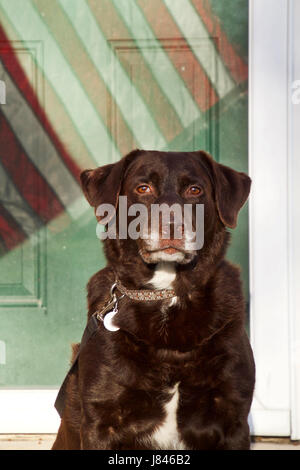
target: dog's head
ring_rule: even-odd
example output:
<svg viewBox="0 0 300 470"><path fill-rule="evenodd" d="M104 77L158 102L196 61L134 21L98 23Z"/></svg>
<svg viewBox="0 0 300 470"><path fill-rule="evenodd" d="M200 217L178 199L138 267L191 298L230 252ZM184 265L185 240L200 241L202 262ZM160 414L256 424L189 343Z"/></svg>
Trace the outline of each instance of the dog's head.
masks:
<svg viewBox="0 0 300 470"><path fill-rule="evenodd" d="M185 264L191 261L202 247L195 244L197 230L203 230L204 245L209 244L215 232L226 227L234 228L236 225L238 213L248 197L251 181L247 175L215 162L210 155L203 151L189 152L167 152L135 150L117 162L92 170L86 170L81 175L81 182L84 193L88 201L95 209L99 222L107 224L108 218L103 218L103 212L97 212L100 205L109 204L116 209L117 229L117 240L128 237L128 243L133 244L144 262L153 264L162 261L167 261ZM199 225L197 219L197 204L204 208L204 218ZM127 231L124 237L124 227L120 227L120 221L127 224L126 228L136 229ZM185 205L191 207L191 212L184 212ZM121 200L121 195L126 197Z"/></svg>

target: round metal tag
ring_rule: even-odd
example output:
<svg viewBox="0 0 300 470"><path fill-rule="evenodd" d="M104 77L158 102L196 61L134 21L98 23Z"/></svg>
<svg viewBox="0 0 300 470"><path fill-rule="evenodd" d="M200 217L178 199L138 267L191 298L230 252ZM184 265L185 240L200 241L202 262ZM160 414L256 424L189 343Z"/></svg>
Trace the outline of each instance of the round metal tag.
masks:
<svg viewBox="0 0 300 470"><path fill-rule="evenodd" d="M121 329L113 324L113 319L117 312L114 308L112 311L108 312L105 316L103 320L103 323L106 329L110 331L119 331L117 330Z"/></svg>

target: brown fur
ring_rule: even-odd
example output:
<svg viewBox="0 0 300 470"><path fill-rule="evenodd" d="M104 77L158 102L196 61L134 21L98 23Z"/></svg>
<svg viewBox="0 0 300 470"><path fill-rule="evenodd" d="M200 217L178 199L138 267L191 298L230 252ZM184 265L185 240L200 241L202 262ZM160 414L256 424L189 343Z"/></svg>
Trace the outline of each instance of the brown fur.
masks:
<svg viewBox="0 0 300 470"><path fill-rule="evenodd" d="M149 178L155 187L155 195L143 197L144 204L183 202L184 181L201 181L205 193L192 201L205 204L205 239L203 248L186 264L178 264L176 279L173 285L178 297L178 304L167 309L168 300L147 302L130 300L127 296L120 301L116 322L120 329L116 332L107 331L101 323L99 329L80 354L78 368L69 378L64 414L53 449L152 449L151 440L147 439L164 420L164 406L170 398L170 388L179 382L179 403L177 413L177 425L179 436L186 449L249 449L250 441L247 419L252 399L254 383L254 365L251 348L244 329L245 313L239 270L223 258L230 238L225 226L234 228L239 210L246 200L250 189L249 177L217 163L203 151L186 153L142 151L136 150L115 164L84 172L82 176L82 186L88 201L96 208L100 203L109 202L117 207L119 194L127 195L129 204L142 200L133 189L138 178ZM104 241L108 266L95 274L88 283L88 313L89 317L109 299L111 286L117 276L128 289L146 288L146 284L153 276L155 265L144 261L139 254L143 241L117 240Z"/></svg>

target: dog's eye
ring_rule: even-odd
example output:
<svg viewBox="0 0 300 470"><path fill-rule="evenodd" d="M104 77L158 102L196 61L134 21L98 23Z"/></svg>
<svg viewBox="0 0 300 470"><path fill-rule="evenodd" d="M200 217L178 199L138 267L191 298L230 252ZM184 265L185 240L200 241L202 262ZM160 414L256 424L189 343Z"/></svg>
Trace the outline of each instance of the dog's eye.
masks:
<svg viewBox="0 0 300 470"><path fill-rule="evenodd" d="M192 186L187 189L187 194L189 195L193 195L197 196L203 193L203 191L200 187L196 186Z"/></svg>
<svg viewBox="0 0 300 470"><path fill-rule="evenodd" d="M151 187L148 185L145 184L138 186L136 189L137 192L141 194L148 193L152 192L151 191Z"/></svg>

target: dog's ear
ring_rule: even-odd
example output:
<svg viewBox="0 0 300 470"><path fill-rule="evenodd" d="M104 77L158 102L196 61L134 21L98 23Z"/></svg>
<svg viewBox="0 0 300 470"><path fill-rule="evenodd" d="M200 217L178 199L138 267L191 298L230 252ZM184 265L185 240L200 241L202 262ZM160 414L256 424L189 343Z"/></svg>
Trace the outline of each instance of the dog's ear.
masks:
<svg viewBox="0 0 300 470"><path fill-rule="evenodd" d="M203 151L199 151L201 160L206 168L209 167L210 174L214 183L215 198L219 216L224 225L230 228L236 228L237 220L238 213L246 201L250 192L251 180L247 174L235 170L222 164L216 163L209 154Z"/></svg>
<svg viewBox="0 0 300 470"><path fill-rule="evenodd" d="M82 172L80 176L81 186L85 196L90 205L96 209L100 204L110 204L117 208L118 204L119 194L121 190L122 183L125 172L129 165L142 151L137 149L131 152L116 163L107 165L91 170L86 170Z"/></svg>

